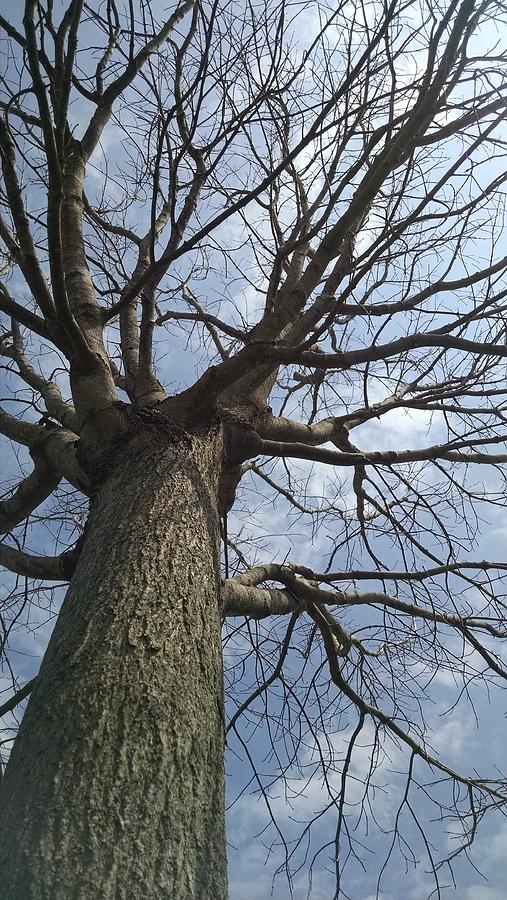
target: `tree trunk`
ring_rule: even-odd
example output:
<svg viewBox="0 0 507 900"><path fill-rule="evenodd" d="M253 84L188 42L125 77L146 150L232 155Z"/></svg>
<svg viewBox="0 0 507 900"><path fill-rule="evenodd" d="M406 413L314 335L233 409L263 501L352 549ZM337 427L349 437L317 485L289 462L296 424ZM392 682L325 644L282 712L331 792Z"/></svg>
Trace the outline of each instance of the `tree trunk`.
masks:
<svg viewBox="0 0 507 900"><path fill-rule="evenodd" d="M224 740L219 601L219 555L217 493L221 459L221 437L217 428L190 435L145 425L111 461L108 475L93 501L81 556L52 637L7 769L2 790L0 872L0 900L162 900L219 900L226 897L223 761Z"/></svg>

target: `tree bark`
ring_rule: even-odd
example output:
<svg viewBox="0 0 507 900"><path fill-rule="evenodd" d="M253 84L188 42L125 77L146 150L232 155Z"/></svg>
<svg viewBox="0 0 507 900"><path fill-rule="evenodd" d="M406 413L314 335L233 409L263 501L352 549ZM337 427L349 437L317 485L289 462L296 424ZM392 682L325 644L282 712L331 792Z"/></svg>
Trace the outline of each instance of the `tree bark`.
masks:
<svg viewBox="0 0 507 900"><path fill-rule="evenodd" d="M189 435L169 428L144 426L112 456L106 477L93 502L81 555L52 637L3 780L0 825L0 900L149 900L205 900L226 898L223 753L224 748L223 699L219 598L219 550L217 496L221 462L221 434L217 427Z"/></svg>

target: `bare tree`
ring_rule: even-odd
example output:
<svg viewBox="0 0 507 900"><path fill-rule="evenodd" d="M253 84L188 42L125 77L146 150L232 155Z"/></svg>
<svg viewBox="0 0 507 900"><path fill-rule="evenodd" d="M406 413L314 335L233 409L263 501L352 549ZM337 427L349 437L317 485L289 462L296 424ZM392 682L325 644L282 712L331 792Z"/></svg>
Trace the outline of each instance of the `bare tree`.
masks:
<svg viewBox="0 0 507 900"><path fill-rule="evenodd" d="M475 559L473 548L487 509L505 505L507 259L501 252L506 175L507 53L504 4L480 0L305 3L178 2L167 12L163 3L26 0L23 17L0 18L6 60L1 90L2 236L1 342L7 397L0 424L24 475L2 499L0 562L14 575L0 612L4 672L14 674L1 708L10 729L20 702L30 695L2 782L1 900L92 898L226 898L227 891L224 813L224 731L252 769L253 786L264 798L289 879L308 854L312 826L326 811L335 817L331 843L308 861L333 860L337 897L345 897L347 867L364 856L358 828L371 825L378 761L395 746L405 778L391 826L378 880L395 852L415 862L402 825L413 818L440 896L440 864L412 800L418 787L443 815L461 820L461 841L450 857L469 847L483 814L506 801L506 781L495 771L459 771L432 744L426 721L435 673L444 671L456 681L455 705L473 697L474 686L504 683L505 562ZM288 843L271 808L269 784L296 771L327 788L322 810ZM8 652L21 628L55 615L60 583L70 582L38 675L26 685L17 680ZM265 502L284 533L298 523L308 555L295 561L272 541L257 509ZM406 414L425 417L429 434L405 448L392 426ZM272 746L270 776L257 763L253 739L262 721ZM367 746L370 763L350 801L356 749ZM222 661L222 625L226 649L225 700Z"/></svg>

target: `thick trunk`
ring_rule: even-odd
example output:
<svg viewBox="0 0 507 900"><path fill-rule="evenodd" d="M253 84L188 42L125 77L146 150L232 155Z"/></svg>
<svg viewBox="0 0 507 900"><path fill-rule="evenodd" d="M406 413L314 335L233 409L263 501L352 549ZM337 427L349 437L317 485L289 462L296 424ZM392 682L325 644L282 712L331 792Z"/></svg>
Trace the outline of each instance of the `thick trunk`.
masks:
<svg viewBox="0 0 507 900"><path fill-rule="evenodd" d="M149 900L205 900L227 897L224 825L222 675L220 640L217 496L221 449L218 431L180 437L147 426L114 458L110 473L94 501L81 556L47 652L4 778L1 817L0 900Z"/></svg>

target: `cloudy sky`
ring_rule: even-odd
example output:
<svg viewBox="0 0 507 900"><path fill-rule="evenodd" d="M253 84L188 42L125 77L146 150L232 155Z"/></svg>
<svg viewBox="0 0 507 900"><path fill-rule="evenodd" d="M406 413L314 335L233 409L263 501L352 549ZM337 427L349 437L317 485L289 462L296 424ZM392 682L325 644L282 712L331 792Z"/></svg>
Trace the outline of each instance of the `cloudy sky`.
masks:
<svg viewBox="0 0 507 900"><path fill-rule="evenodd" d="M335 889L333 845L337 816L336 806L318 818L291 860L293 874L290 884L283 869L284 858L307 825L327 804L326 787L315 763L328 741L337 757L344 759L357 719L353 712L343 709L338 727L313 745L306 734L295 761L282 782L276 758L270 755L270 735L265 727L246 729L250 741L246 748L231 732L226 762L229 804L228 827L231 900L305 898L311 890L312 900L331 900ZM359 858L348 860L342 896L357 900L425 900L436 886L427 849L436 862L455 848L455 825L446 819L440 822L438 810L427 800L426 786L439 777L420 764L410 798L412 812L402 804L409 756L388 739L383 739L373 777L377 786L351 837ZM445 756L446 762L466 774L506 767L505 695L501 688L472 683L466 694L445 669L433 673L430 698L425 702L424 713L430 745ZM251 560L278 561L289 559L324 570L334 534L343 524L338 516L315 534L283 499L273 505L270 490L252 474L247 477L240 493L237 515L230 516L230 534L248 543ZM468 862L461 857L453 862L454 878L446 866L438 871L442 897L469 900L505 900L507 880L505 857L507 826L502 816L492 811L482 822ZM41 594L39 605L26 604L10 640L10 661L21 683L36 675L63 592L59 589ZM442 439L442 426L427 413L392 411L380 422L374 420L361 427L353 437L362 450L425 447ZM208 359L200 350L201 336L194 330L176 345L165 331L157 340L158 376L173 391L193 381ZM348 509L352 495L350 472L334 473L325 465L297 463L293 468L293 477L308 480L307 495ZM475 546L465 548L464 557L505 559L507 525L503 508L483 507L481 531ZM59 503L69 511L62 529L60 518L50 519L43 528L38 522L27 534L27 548L35 552L58 553L72 534L73 520L80 513L64 490ZM367 722L359 737L350 766L345 802L355 823L364 794L363 783L371 765L373 741L372 724ZM104 183L105 159L112 165L124 133L112 123L90 169L90 191L99 193ZM244 283L230 290L231 321L254 320L260 304L259 293ZM16 482L20 469L29 472L32 463L26 454L15 455L4 441L4 490ZM319 26L317 4L302 12L298 20L302 47L310 43ZM220 239L231 246L242 241L242 225L231 220L221 231ZM225 648L227 661L247 646L244 632ZM0 677L0 697L9 696L13 679L5 666ZM223 287L210 276L202 287L204 296L218 294ZM24 592L25 584L6 575L5 591ZM490 492L497 490L496 475L473 472L472 478L487 480ZM9 394L13 383L10 374L0 371L2 397ZM331 716L342 707L338 693L327 696ZM288 661L288 676L295 674L302 661L296 652ZM334 791L340 790L341 773L339 769L327 775ZM55 368L55 359L48 355L40 361L45 372ZM283 466L278 464L269 472L284 482ZM392 837L397 816L403 838ZM293 742L298 743L298 723L293 723ZM272 711L279 712L279 698L274 694ZM77 125L83 110L73 109ZM244 265L253 266L254 258L245 256ZM275 624L280 637L285 623ZM446 788L442 787L441 800L447 801ZM425 822L425 838L418 826ZM65 390L66 377L58 375ZM310 879L307 870L314 858ZM304 676L311 681L312 668Z"/></svg>

